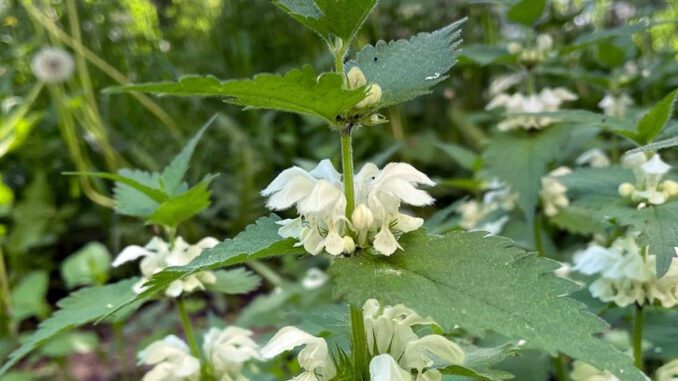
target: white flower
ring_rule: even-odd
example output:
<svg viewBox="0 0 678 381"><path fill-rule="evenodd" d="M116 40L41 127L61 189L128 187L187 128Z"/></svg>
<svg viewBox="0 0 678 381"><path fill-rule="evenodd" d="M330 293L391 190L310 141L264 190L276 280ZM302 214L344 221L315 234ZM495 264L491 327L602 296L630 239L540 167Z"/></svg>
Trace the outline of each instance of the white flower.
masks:
<svg viewBox="0 0 678 381"><path fill-rule="evenodd" d="M199 256L203 250L214 247L218 242L215 238L209 237L203 239L194 245L189 245L179 236L170 250L170 244L155 236L146 246L142 247L134 245L126 247L113 262L113 267L117 267L123 264L143 257L140 263L142 278L134 287L135 293L141 293L144 289L143 285L155 274L168 267L186 265ZM212 284L216 282L216 277L213 272L203 271L189 276L183 279L172 281L165 292L166 296L177 297L183 293L205 288L205 284Z"/></svg>
<svg viewBox="0 0 678 381"><path fill-rule="evenodd" d="M545 214L550 217L557 215L560 209L565 208L569 205L569 200L566 193L568 189L556 178L558 177L567 175L571 173L570 169L566 167L559 167L551 172L545 177L541 178L542 188L539 193L542 200Z"/></svg>
<svg viewBox="0 0 678 381"><path fill-rule="evenodd" d="M574 257L574 270L587 275L600 275L589 287L592 295L605 302L613 302L622 307L635 303L641 305L657 301L667 308L678 305L678 259L673 259L670 269L666 275L658 279L656 275L656 257L652 255L643 256L641 247L637 243L639 233L630 233L616 239L608 249L593 243L586 250L576 253Z"/></svg>
<svg viewBox="0 0 678 381"><path fill-rule="evenodd" d="M400 367L393 357L388 354L384 354L373 357L369 365L370 375L370 381L411 381L411 374Z"/></svg>
<svg viewBox="0 0 678 381"><path fill-rule="evenodd" d="M326 342L324 339L313 336L293 326L288 326L281 329L261 350L261 356L265 359L270 359L286 351L292 350L300 345L305 347L298 353L298 359L300 366L305 370L302 374L292 380L319 381L324 381L329 380L336 375L336 370Z"/></svg>
<svg viewBox="0 0 678 381"><path fill-rule="evenodd" d="M556 89L545 88L538 94L534 94L526 96L520 93L509 95L505 93L501 93L492 99L485 109L488 110L500 107L504 107L506 111L506 119L498 124L498 129L502 131L506 131L520 128L528 130L533 129L541 129L555 122L553 118L541 116L519 115L514 114L526 114L558 111L563 102L568 101L576 100L578 97L566 89L562 88L554 88Z"/></svg>
<svg viewBox="0 0 678 381"><path fill-rule="evenodd" d="M391 255L400 247L397 240L400 235L417 229L423 224L423 219L411 217L400 212L401 203L417 206L431 205L434 201L428 193L416 187L420 184L431 186L436 184L426 176L407 163L390 163L381 170L372 163L365 164L354 178L356 207L349 221L345 216L346 202L341 176L334 168L329 160L322 160L312 172L295 167L283 171L261 194L270 197L266 205L273 210L282 210L295 206L300 216L298 218L281 221L280 236L296 238L310 254L317 255L324 250L331 255L353 252L356 247L367 247L371 244L376 251L384 255Z"/></svg>
<svg viewBox="0 0 678 381"><path fill-rule="evenodd" d="M251 331L234 326L230 326L224 329L212 328L204 335L203 352L208 361L212 364L217 378L224 381L237 380L246 380L240 373L244 363L250 360L259 358L258 351L258 346L251 337L253 333Z"/></svg>
<svg viewBox="0 0 678 381"><path fill-rule="evenodd" d="M657 152L648 160L644 153L625 154L622 158L622 165L626 168L630 168L633 172L636 178L636 184L622 183L619 188L619 192L622 197L630 198L634 202L640 202L642 206L645 202L655 205L659 205L665 203L669 198L678 196L678 184L672 180L668 180L662 181L662 177L671 170L671 166L663 161Z"/></svg>
<svg viewBox="0 0 678 381"><path fill-rule="evenodd" d="M629 106L633 105L633 100L629 96L625 94L617 95L608 94L598 103L598 107L602 109L605 115L616 117L624 117L626 113Z"/></svg>
<svg viewBox="0 0 678 381"><path fill-rule="evenodd" d="M436 323L429 318L423 318L412 310L402 305L382 307L375 299L369 299L363 306L364 323L367 337L368 349L373 356L388 354L392 359L398 359L398 366L409 373L415 369L418 375L417 379L426 379L440 373L434 369L439 367L443 368L455 364L461 364L464 360L464 352L457 344L440 335L433 334L420 337L415 333L413 327L419 325L431 325ZM387 359L380 360L381 369L389 369Z"/></svg>
<svg viewBox="0 0 678 381"><path fill-rule="evenodd" d="M678 381L678 359L675 359L657 369L655 375L656 381Z"/></svg>
<svg viewBox="0 0 678 381"><path fill-rule="evenodd" d="M74 69L74 62L72 57L69 53L62 49L53 47L45 47L35 54L31 63L31 67L34 74L39 80L49 83L57 83L62 82L68 79L72 76Z"/></svg>
<svg viewBox="0 0 678 381"><path fill-rule="evenodd" d="M499 234L509 219L509 215L500 215L515 208L517 196L511 192L510 188L498 180L494 180L486 186L487 191L483 196L482 202L472 200L461 203L456 210L462 216L459 225L463 228L470 231L485 231L493 235Z"/></svg>
<svg viewBox="0 0 678 381"><path fill-rule="evenodd" d="M322 286L327 282L328 278L327 274L321 270L317 268L311 268L307 271L302 283L303 287L309 290L320 288Z"/></svg>
<svg viewBox="0 0 678 381"><path fill-rule="evenodd" d="M172 334L159 341L155 341L138 354L139 360L141 364L154 366L149 372L144 375L142 381L195 381L199 380L200 372L200 364L199 360L191 355L188 346L180 339Z"/></svg>
<svg viewBox="0 0 678 381"><path fill-rule="evenodd" d="M573 370L570 374L572 381L620 381L617 377L610 373L606 371L601 371L590 365L579 361L575 361L573 365Z"/></svg>
<svg viewBox="0 0 678 381"><path fill-rule="evenodd" d="M599 148L593 148L582 153L576 160L576 164L581 166L586 165L596 168L601 168L610 166L610 160L603 150Z"/></svg>

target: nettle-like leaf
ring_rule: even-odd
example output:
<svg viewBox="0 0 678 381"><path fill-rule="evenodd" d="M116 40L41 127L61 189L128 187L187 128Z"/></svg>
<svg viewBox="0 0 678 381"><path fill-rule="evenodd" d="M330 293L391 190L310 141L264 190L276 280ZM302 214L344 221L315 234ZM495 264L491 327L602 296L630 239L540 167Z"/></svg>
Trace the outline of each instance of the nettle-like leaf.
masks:
<svg viewBox="0 0 678 381"><path fill-rule="evenodd" d="M571 206L586 211L590 218L595 218L602 222L611 221L621 226L628 226L641 232L641 244L649 245L651 254L656 255L657 275L662 276L667 272L676 253L674 247L678 246L678 199L661 205L651 205L639 210L636 205L630 204L617 194L617 187L623 182L633 182L634 178L631 172L617 167L608 168L593 168L581 169L561 179L568 189L568 197L572 199Z"/></svg>
<svg viewBox="0 0 678 381"><path fill-rule="evenodd" d="M496 177L508 184L513 192L518 193L518 202L529 222L533 221L541 186L541 178L546 175L549 162L557 158L561 152L560 148L569 137L571 130L565 125L555 125L544 130L530 134L519 134L505 133L497 134L487 148L483 156L487 165L487 170L492 177Z"/></svg>
<svg viewBox="0 0 678 381"><path fill-rule="evenodd" d="M315 31L329 44L334 44L333 37L341 38L344 44L349 44L376 5L377 0L273 0L274 4L283 10L300 23Z"/></svg>
<svg viewBox="0 0 678 381"><path fill-rule="evenodd" d="M199 141L208 127L214 122L216 116L209 120L161 173L152 173L138 170L122 169L116 174L101 172L71 172L66 174L80 175L103 178L115 181L114 193L116 204L115 209L117 213L142 218L147 222L173 228L204 210L210 205L211 191L208 186L217 175L208 175L198 184L190 188L183 180L188 169L190 160Z"/></svg>
<svg viewBox="0 0 678 381"><path fill-rule="evenodd" d="M38 347L44 344L51 338L80 326L94 321L106 315L110 314L114 307L131 298L134 294L132 286L138 279L128 279L109 285L86 288L77 291L57 303L59 310L46 320L40 323L38 329L27 338L18 349L11 354L8 360L0 369L0 376L5 373L20 360ZM136 306L128 306L125 311L119 311L117 316L123 315L133 310Z"/></svg>
<svg viewBox="0 0 678 381"><path fill-rule="evenodd" d="M674 108L674 104L678 95L678 88L669 94L660 101L638 122L636 140L640 144L650 144L659 134L670 118Z"/></svg>
<svg viewBox="0 0 678 381"><path fill-rule="evenodd" d="M657 151L673 147L678 146L678 137L674 137L658 141L645 145L636 148L628 151L628 153L632 153L652 151Z"/></svg>
<svg viewBox="0 0 678 381"><path fill-rule="evenodd" d="M485 236L483 232L452 232L440 237L418 232L401 238L404 251L390 257L363 255L335 260L329 271L336 284L336 290L354 305L360 305L370 298L376 298L385 304L404 304L425 316L430 316L446 330L458 325L476 335L491 330L511 338L526 340L529 345L538 347L554 355L559 352L587 362L601 369L607 369L622 379L632 381L645 381L646 377L634 367L630 358L594 335L607 329L607 323L587 311L584 305L566 296L578 288L573 282L556 277L552 272L560 266L557 262L541 258L517 248L514 242L506 238Z"/></svg>
<svg viewBox="0 0 678 381"><path fill-rule="evenodd" d="M176 82L161 82L136 84L112 88L108 90L115 93L124 92L142 92L160 95L189 96L208 96L223 97L226 102L246 107L268 109L317 116L332 124L336 122L336 117L349 110L365 98L364 88L350 90L344 89L342 76L335 73L324 73L319 76L311 66L307 65L299 69L294 69L282 75L264 73L257 75L252 79L222 81L212 76L184 76Z"/></svg>
<svg viewBox="0 0 678 381"><path fill-rule="evenodd" d="M295 246L296 241L292 239L281 239L278 233L279 226L276 222L280 221L279 217L272 215L258 219L255 224L250 225L242 232L232 239L228 239L212 248L205 250L196 258L188 264L183 266L169 267L158 273L154 274L150 280L144 284L145 290L141 293L117 305L114 311L129 304L149 297L164 289L173 281L183 279L193 274L203 271L214 270L243 264L250 261L285 255L300 255L305 253L304 248Z"/></svg>
<svg viewBox="0 0 678 381"><path fill-rule="evenodd" d="M261 278L257 275L243 268L236 268L236 269L224 271L219 271L215 272L216 282L207 286L209 290L231 295L246 294L258 288L261 283Z"/></svg>
<svg viewBox="0 0 678 381"><path fill-rule="evenodd" d="M362 70L368 82L378 84L382 90L381 102L376 107L383 107L403 102L428 93L432 87L448 77L448 71L455 65L457 58L457 48L460 43L460 27L466 20L461 20L441 29L431 33L420 33L412 37L409 41L401 40L388 42L382 41L377 42L375 46L368 45L358 52L355 61L348 62L346 66L347 71L356 65Z"/></svg>

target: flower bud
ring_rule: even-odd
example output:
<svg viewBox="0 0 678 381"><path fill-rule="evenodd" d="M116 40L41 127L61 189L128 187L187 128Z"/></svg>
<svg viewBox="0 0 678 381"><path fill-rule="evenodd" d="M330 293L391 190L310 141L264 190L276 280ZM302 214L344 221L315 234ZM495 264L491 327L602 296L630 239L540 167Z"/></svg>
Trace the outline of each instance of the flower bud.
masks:
<svg viewBox="0 0 678 381"><path fill-rule="evenodd" d="M360 109L365 108L372 106L376 104L380 101L382 95L382 91L381 87L377 84L371 84L367 89L366 94L366 98L356 105L356 108Z"/></svg>
<svg viewBox="0 0 678 381"><path fill-rule="evenodd" d="M347 235L343 237L344 253L349 254L354 252L356 247L355 243L352 237Z"/></svg>
<svg viewBox="0 0 678 381"><path fill-rule="evenodd" d="M367 83L366 77L360 68L354 65L349 71L347 75L347 81L349 89L354 89L359 88L366 85Z"/></svg>
<svg viewBox="0 0 678 381"><path fill-rule="evenodd" d="M630 183L626 182L621 184L620 184L618 188L618 192L622 197L627 198L631 197L631 195L636 191L635 186Z"/></svg>
<svg viewBox="0 0 678 381"><path fill-rule="evenodd" d="M361 203L353 212L351 217L354 228L358 231L365 231L370 229L374 221L374 217L370 209L366 205Z"/></svg>
<svg viewBox="0 0 678 381"><path fill-rule="evenodd" d="M667 198L671 197L678 196L678 182L671 180L666 180L661 183L660 187L663 192Z"/></svg>

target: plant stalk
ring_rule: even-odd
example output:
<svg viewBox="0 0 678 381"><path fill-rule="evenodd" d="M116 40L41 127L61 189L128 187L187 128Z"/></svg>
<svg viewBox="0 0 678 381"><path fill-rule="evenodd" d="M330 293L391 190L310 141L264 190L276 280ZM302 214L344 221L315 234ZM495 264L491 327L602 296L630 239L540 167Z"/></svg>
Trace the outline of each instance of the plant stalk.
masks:
<svg viewBox="0 0 678 381"><path fill-rule="evenodd" d="M642 346L643 336L643 329L644 311L643 306L636 304L635 309L635 313L633 325L632 344L633 348L633 352L634 364L638 369L643 370L644 366Z"/></svg>
<svg viewBox="0 0 678 381"><path fill-rule="evenodd" d="M542 231L541 218L538 213L534 216L533 227L534 248L537 252L538 256L544 256L544 251L542 237Z"/></svg>
<svg viewBox="0 0 678 381"><path fill-rule="evenodd" d="M183 298L180 297L176 299L176 303L179 314L186 339L188 342L189 346L192 356L196 357L197 359L201 359L201 356L198 344L194 335L193 330L190 319L186 310Z"/></svg>
<svg viewBox="0 0 678 381"><path fill-rule="evenodd" d="M11 310L11 296L9 284L8 274L6 270L3 252L0 247L0 338L14 334Z"/></svg>
<svg viewBox="0 0 678 381"><path fill-rule="evenodd" d="M342 166L344 185L344 190L346 198L346 217L350 220L355 207L354 182L354 176L353 172L354 168L352 148L352 138L350 129L341 132L342 162Z"/></svg>
<svg viewBox="0 0 678 381"><path fill-rule="evenodd" d="M349 310L351 321L352 343L352 351L354 371L354 381L361 381L369 379L369 362L370 360L368 351L367 338L364 323L364 319L362 310L353 306L349 306Z"/></svg>

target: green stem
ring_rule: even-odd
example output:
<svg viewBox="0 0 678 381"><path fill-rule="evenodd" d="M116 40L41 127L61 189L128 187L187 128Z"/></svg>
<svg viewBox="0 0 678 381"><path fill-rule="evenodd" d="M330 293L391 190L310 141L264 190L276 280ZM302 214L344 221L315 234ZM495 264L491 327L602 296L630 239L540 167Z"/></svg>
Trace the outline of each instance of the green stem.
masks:
<svg viewBox="0 0 678 381"><path fill-rule="evenodd" d="M190 348L191 353L195 358L201 359L201 356L198 344L194 335L193 330L190 319L186 310L183 298L177 298L176 303L180 317L185 336Z"/></svg>
<svg viewBox="0 0 678 381"><path fill-rule="evenodd" d="M633 355L635 366L641 370L643 370L644 366L642 347L643 335L643 321L644 315L643 306L636 304L633 328L632 342L633 348Z"/></svg>
<svg viewBox="0 0 678 381"><path fill-rule="evenodd" d="M353 160L351 131L348 129L341 132L342 162L342 167L344 183L344 189L347 203L346 206L346 217L350 220L355 207L354 184L354 177L353 173L354 165Z"/></svg>
<svg viewBox="0 0 678 381"><path fill-rule="evenodd" d="M14 333L11 315L11 295L9 286L9 282L4 260L4 254L0 248L0 338L10 335Z"/></svg>
<svg viewBox="0 0 678 381"><path fill-rule="evenodd" d="M560 354L557 356L552 358L552 362L554 370L555 379L558 381L568 381L568 379L564 355Z"/></svg>
<svg viewBox="0 0 678 381"><path fill-rule="evenodd" d="M257 261L251 261L246 264L259 275L274 286L279 288L283 283L283 279L269 267L265 264L261 262Z"/></svg>
<svg viewBox="0 0 678 381"><path fill-rule="evenodd" d="M542 233L541 219L539 214L536 214L534 217L533 225L534 247L537 252L538 256L544 256L544 252L542 238L541 232Z"/></svg>
<svg viewBox="0 0 678 381"><path fill-rule="evenodd" d="M353 306L349 306L349 309L351 321L353 362L354 370L354 381L361 381L369 379L369 357L366 333L364 323L364 319L362 310Z"/></svg>

